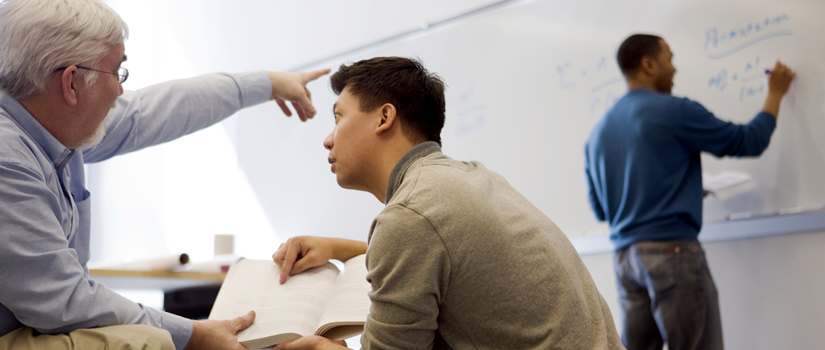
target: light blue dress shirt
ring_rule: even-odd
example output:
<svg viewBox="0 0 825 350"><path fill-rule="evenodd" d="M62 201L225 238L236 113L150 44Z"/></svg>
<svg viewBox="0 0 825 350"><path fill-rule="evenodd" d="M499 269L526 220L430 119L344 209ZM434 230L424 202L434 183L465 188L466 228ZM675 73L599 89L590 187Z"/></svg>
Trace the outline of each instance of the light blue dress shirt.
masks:
<svg viewBox="0 0 825 350"><path fill-rule="evenodd" d="M265 71L237 74L214 74L159 84L136 91L125 91L107 117L107 134L99 145L83 152L67 149L30 115L19 102L0 90L0 337L24 325L45 333L64 333L79 329L125 324L145 324L169 330L177 348L182 349L191 337L192 323L187 319L132 302L91 279L86 265L89 259L90 219L90 194L85 187L84 163L96 162L171 140L214 124L241 109L267 101L271 95L271 83Z"/></svg>

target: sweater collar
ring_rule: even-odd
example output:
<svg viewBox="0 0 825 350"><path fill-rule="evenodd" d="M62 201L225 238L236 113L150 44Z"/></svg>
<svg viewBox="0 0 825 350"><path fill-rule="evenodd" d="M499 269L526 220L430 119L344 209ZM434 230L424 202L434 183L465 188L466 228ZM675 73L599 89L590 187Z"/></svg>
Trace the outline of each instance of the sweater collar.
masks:
<svg viewBox="0 0 825 350"><path fill-rule="evenodd" d="M399 187L406 171L413 162L420 158L433 153L442 151L440 145L434 141L427 141L417 145L412 148L400 159L392 170L385 196L385 205L390 202L392 197Z"/></svg>

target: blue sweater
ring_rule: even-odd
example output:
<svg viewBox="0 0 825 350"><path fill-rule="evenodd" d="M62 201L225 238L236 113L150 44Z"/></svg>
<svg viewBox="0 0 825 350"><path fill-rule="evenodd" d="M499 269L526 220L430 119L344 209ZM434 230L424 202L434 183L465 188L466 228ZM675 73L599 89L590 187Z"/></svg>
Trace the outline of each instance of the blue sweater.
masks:
<svg viewBox="0 0 825 350"><path fill-rule="evenodd" d="M597 218L610 224L612 240L617 251L639 241L682 239L696 239L701 228L703 191L702 186L700 152L709 152L717 156L758 156L767 146L776 124L775 118L764 112L757 114L749 123L740 125L720 120L697 102L641 89L629 92L595 125L585 146L585 166L591 206Z"/></svg>

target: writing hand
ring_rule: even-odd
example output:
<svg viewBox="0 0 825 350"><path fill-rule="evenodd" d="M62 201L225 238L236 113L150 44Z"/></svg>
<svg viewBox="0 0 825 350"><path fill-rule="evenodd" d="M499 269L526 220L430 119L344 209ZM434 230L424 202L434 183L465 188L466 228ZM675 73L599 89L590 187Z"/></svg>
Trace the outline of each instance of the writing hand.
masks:
<svg viewBox="0 0 825 350"><path fill-rule="evenodd" d="M774 69L770 73L768 94L763 107L763 111L770 114L777 119L782 98L787 92L792 81L795 77L795 72L777 60Z"/></svg>
<svg viewBox="0 0 825 350"><path fill-rule="evenodd" d="M769 91L783 95L787 92L790 84L796 76L795 72L782 63L777 61L774 68L771 71L769 81Z"/></svg>

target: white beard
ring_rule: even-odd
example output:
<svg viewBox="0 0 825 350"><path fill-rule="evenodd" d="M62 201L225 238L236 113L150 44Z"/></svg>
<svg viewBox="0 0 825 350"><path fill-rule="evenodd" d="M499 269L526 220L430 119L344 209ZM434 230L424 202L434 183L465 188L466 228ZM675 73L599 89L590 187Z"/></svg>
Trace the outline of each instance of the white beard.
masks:
<svg viewBox="0 0 825 350"><path fill-rule="evenodd" d="M86 137L76 149L80 151L84 151L92 148L99 144L106 135L106 128L109 123L109 118L105 118L98 126L93 134Z"/></svg>
<svg viewBox="0 0 825 350"><path fill-rule="evenodd" d="M85 138L77 148L80 151L84 151L92 148L100 143L106 134L105 123L101 123L98 127L93 134Z"/></svg>

